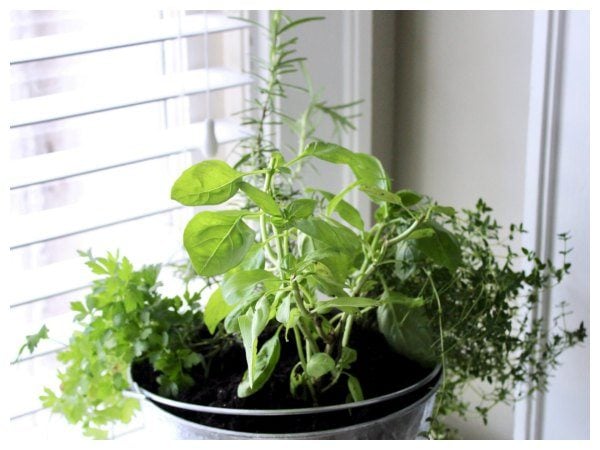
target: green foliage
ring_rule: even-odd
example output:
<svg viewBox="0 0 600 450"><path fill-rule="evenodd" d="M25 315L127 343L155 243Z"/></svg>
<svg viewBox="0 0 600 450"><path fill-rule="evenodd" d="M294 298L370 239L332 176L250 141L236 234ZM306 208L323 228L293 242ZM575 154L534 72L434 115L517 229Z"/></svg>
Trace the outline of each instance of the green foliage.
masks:
<svg viewBox="0 0 600 450"><path fill-rule="evenodd" d="M126 395L129 384L129 366L136 359L148 359L161 374L158 380L162 394L172 395L191 386L193 382L187 371L192 367L201 363L203 356L195 350L202 350L203 340L198 331L202 328L203 316L199 308L198 295L185 293L182 297L167 298L160 295L157 288L160 266L146 266L136 271L127 259L109 253L106 257L95 257L88 252L81 254L87 258L87 264L94 272L102 277L94 281L89 295L81 302L73 302L71 306L78 329L72 336L68 346L58 354L58 359L65 367L58 375L61 382L60 391L55 392L47 388L41 399L44 406L64 415L70 423L80 423L86 435L95 438L108 438L107 426L114 421L129 422L139 407L139 401ZM35 344L42 338L47 337L47 329L43 327L35 337L28 336L26 344Z"/></svg>
<svg viewBox="0 0 600 450"><path fill-rule="evenodd" d="M242 262L246 254L254 242L255 233L242 219L246 214L241 211L223 211L217 212L205 211L197 214L187 225L184 232L184 245L189 255L193 266L198 274L208 277L222 274L235 267Z"/></svg>
<svg viewBox="0 0 600 450"><path fill-rule="evenodd" d="M363 391L352 367L362 356L349 346L354 324L373 325L385 338L392 349L426 366L443 365L443 380L430 421L432 438L449 436L442 417L454 412L464 415L467 406L459 394L471 380L483 380L493 385L492 393L484 396L477 410L485 420L488 409L499 401L512 401L546 387L549 374L561 352L586 338L585 327L548 331L541 321L531 320L531 313L540 301L539 293L568 273L569 263L556 268L551 261L541 262L531 250L521 250L531 267L520 270L516 253L500 239L500 227L489 214L492 210L480 200L474 210L455 211L411 190L393 191L381 163L375 158L317 138L318 117L328 117L339 131L353 129L350 113L355 104L329 105L320 99L294 50L296 39L287 33L313 18L293 21L280 12L274 12L267 30L271 46L268 61L258 61L265 72L258 79L258 97L252 101L243 120L252 133L240 142L241 156L233 168L221 161L204 161L183 172L172 187L172 198L187 206L224 204L238 194L246 203L237 209L202 210L188 222L182 240L196 274L214 289L202 313L199 292L166 299L157 292L159 267L152 266L136 271L125 257L95 258L88 254L88 267L100 276L86 300L72 305L81 329L73 335L69 347L59 355L67 370L60 373L62 392L45 391L44 403L74 422L81 423L89 436L103 437L107 422L130 419L138 403L122 394L128 385L128 366L136 359L147 359L157 372L161 393L173 396L197 383L188 373L193 366L203 365L205 378L210 376L211 360L229 345L243 345L247 369L238 388L238 397L251 396L265 386L278 367L281 329L296 344L297 362L288 376L291 394L317 404L328 389L345 382L349 402L363 400ZM301 167L317 160L351 169L356 179L337 194L297 186ZM307 107L297 120L278 110L278 99L286 95L285 74L304 71ZM373 227L367 228L359 212L343 198L355 187L361 190L378 206ZM290 158L270 138L268 130L284 124L299 138ZM32 349L47 334L44 328L28 338L24 348ZM510 240L523 231L522 226L510 226ZM390 370L405 370L390 363ZM518 391L525 384L532 389Z"/></svg>
<svg viewBox="0 0 600 450"><path fill-rule="evenodd" d="M208 160L197 164L188 169L177 179L172 188L171 193L171 198L185 205L189 206L210 205L219 204L229 199L235 195L240 186L241 179L243 175L232 168L224 162L219 160Z"/></svg>
<svg viewBox="0 0 600 450"><path fill-rule="evenodd" d="M261 389L269 379L276 367L281 351L281 346L278 333L276 333L263 345L256 356L255 373L252 379L250 375L250 370L246 371L238 387L237 395L241 398L249 396Z"/></svg>
<svg viewBox="0 0 600 450"><path fill-rule="evenodd" d="M218 288L213 292L206 305L204 312L204 321L210 333L214 334L219 323L230 313L233 308L233 306L227 303L224 299L222 293L222 289Z"/></svg>
<svg viewBox="0 0 600 450"><path fill-rule="evenodd" d="M41 340L48 338L48 333L49 331L45 324L43 325L38 332L32 335L26 335L26 343L19 349L15 362L19 359L23 352L27 348L31 354L36 348Z"/></svg>
<svg viewBox="0 0 600 450"><path fill-rule="evenodd" d="M404 355L420 363L425 366L434 366L438 360L434 344L435 336L424 309L420 307L412 307L406 306L400 303L389 303L377 307L377 320L379 329L386 339L389 345L399 353Z"/></svg>

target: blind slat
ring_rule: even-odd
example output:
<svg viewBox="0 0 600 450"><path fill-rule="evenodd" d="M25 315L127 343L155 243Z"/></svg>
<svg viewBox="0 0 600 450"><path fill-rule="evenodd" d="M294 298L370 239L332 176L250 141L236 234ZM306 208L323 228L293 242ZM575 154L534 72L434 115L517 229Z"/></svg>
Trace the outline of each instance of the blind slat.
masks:
<svg viewBox="0 0 600 450"><path fill-rule="evenodd" d="M23 439L24 433L31 433L33 427L35 427L36 437L51 440L55 442L68 440L79 441L83 439L80 429L67 422L65 418L59 415L55 414L49 409L40 407L41 402L37 401L37 407L29 411L25 411L10 417L12 437L14 440ZM111 427L111 438L121 440L130 440L138 444L144 438L139 436L137 433L144 431L145 425L143 413L138 412L130 422L126 424L118 423Z"/></svg>
<svg viewBox="0 0 600 450"><path fill-rule="evenodd" d="M172 211L183 207L172 201L164 201L149 205L123 201L123 205L112 205L104 208L100 205L86 205L82 206L77 204L64 207L50 209L28 214L21 215L11 218L10 236L9 240L11 250L38 243L69 236L155 215ZM70 218L66 222L65 218Z"/></svg>
<svg viewBox="0 0 600 450"><path fill-rule="evenodd" d="M109 34L106 29L82 32L65 33L11 41L9 48L9 59L11 64L23 63L53 58L83 54L92 52L163 41L177 38L180 31L182 37L189 37L203 34L205 31L211 34L241 29L247 27L247 23L216 14L206 14L206 21L204 14L184 16L181 21L181 31L176 19L168 19L158 20L146 23L137 23L135 27L111 29Z"/></svg>
<svg viewBox="0 0 600 450"><path fill-rule="evenodd" d="M35 269L15 271L11 276L11 281L14 287L10 306L14 307L23 305L34 301L41 300L81 289L89 285L92 279L92 274L88 268L82 262L82 258L74 258L68 260L45 265Z"/></svg>
<svg viewBox="0 0 600 450"><path fill-rule="evenodd" d="M224 68L211 68L190 71L157 77L151 77L141 80L133 80L126 84L107 86L102 88L88 89L31 98L11 102L9 123L12 128L68 118L173 98L183 95L190 95L205 92L209 90L213 91L245 85L252 83L252 78L248 75Z"/></svg>
<svg viewBox="0 0 600 450"><path fill-rule="evenodd" d="M9 163L9 184L11 189L16 189L75 176L92 173L98 171L122 166L177 154L198 149L199 143L204 142L205 127L203 123L170 129L138 138L136 142L130 143L119 142L111 146L109 152L106 145L91 148L67 150L14 160ZM215 132L218 143L223 144L235 141L244 135L243 130L228 120L217 120L215 124Z"/></svg>
<svg viewBox="0 0 600 450"><path fill-rule="evenodd" d="M76 293L91 285L92 280L96 277L84 263L84 258L77 257L41 266L34 269L13 271L10 281L13 287L10 302L10 308L16 308L37 301L49 299L56 296L72 292L73 297L78 297L81 293ZM179 247L173 248L173 242L180 243L181 235L172 236L177 231L164 229L164 231L158 230L153 234L160 235L161 239L153 240L152 245L143 245L143 236L134 236L126 244L120 245L122 254L127 256L136 267L145 264L153 264L178 261L184 260L183 250ZM94 249L95 253L109 249ZM136 238L141 242L135 242Z"/></svg>

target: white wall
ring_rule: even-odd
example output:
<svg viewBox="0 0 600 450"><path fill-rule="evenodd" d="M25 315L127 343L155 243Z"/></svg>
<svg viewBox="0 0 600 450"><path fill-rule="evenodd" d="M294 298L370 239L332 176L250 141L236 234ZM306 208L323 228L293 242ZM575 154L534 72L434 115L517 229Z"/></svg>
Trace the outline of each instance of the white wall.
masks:
<svg viewBox="0 0 600 450"><path fill-rule="evenodd" d="M530 52L533 15L529 12L429 11L401 13L397 21L396 88L396 149L394 165L395 187L411 188L429 195L441 202L462 207L473 207L480 196L495 210L499 223L522 222L527 131ZM513 411L509 406L500 405L492 411L487 429L477 420L467 423L453 422L466 438L512 438Z"/></svg>

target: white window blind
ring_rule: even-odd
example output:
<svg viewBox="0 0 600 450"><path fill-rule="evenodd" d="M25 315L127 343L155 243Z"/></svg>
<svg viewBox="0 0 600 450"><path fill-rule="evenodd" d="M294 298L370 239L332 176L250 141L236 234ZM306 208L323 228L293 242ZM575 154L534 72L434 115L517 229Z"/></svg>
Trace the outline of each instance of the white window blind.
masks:
<svg viewBox="0 0 600 450"><path fill-rule="evenodd" d="M136 12L12 11L9 48L11 95L9 115L10 160L8 170L10 193L9 235L12 294L9 300L12 349L18 349L25 337L46 323L54 340L44 342L34 353L11 365L9 409L12 431L18 433L49 424L48 412L42 411L38 399L44 386L56 387L56 353L68 340L72 327L69 303L83 297L92 277L75 250L92 248L96 255L119 249L136 264L172 261L181 256L181 232L188 213L169 199L170 186L181 170L202 157L206 119L214 119L216 139L219 144L218 157L225 157L243 132L230 117L242 108L251 79L245 72L250 41L246 23L228 17L242 15L237 11L140 11ZM46 432L71 433L60 428L45 426ZM118 435L127 432L127 428L114 432Z"/></svg>

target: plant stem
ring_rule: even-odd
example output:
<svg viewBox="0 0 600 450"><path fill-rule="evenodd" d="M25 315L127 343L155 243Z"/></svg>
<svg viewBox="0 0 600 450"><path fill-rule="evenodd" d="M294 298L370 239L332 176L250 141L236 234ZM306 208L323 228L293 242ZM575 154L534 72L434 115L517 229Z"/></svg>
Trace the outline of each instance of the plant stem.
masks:
<svg viewBox="0 0 600 450"><path fill-rule="evenodd" d="M304 352L302 348L302 338L299 330L297 326L293 327L296 344L298 354L303 371L305 376L308 377L307 368L307 361L305 357ZM317 404L317 399L315 390L313 385L308 381L307 385L312 399L314 404Z"/></svg>
<svg viewBox="0 0 600 450"><path fill-rule="evenodd" d="M329 344L330 338L326 336L318 322L317 318L313 315L309 313L304 304L297 281L293 279L292 286L296 303L302 315L312 322L316 330L319 337L327 343ZM311 335L310 337L313 342L312 348L315 349L316 345Z"/></svg>
<svg viewBox="0 0 600 450"><path fill-rule="evenodd" d="M436 301L437 305L438 319L438 323L440 338L441 363L442 365L442 385L440 391L444 396L446 385L446 357L445 353L444 332L442 320L442 308L440 299L433 280L430 273L427 271L427 276L430 282ZM437 406L435 411L432 417L437 417L441 403L437 401Z"/></svg>
<svg viewBox="0 0 600 450"><path fill-rule="evenodd" d="M347 347L349 341L352 328L353 320L354 315L349 315L347 319L345 324L343 337L342 340L342 347Z"/></svg>

